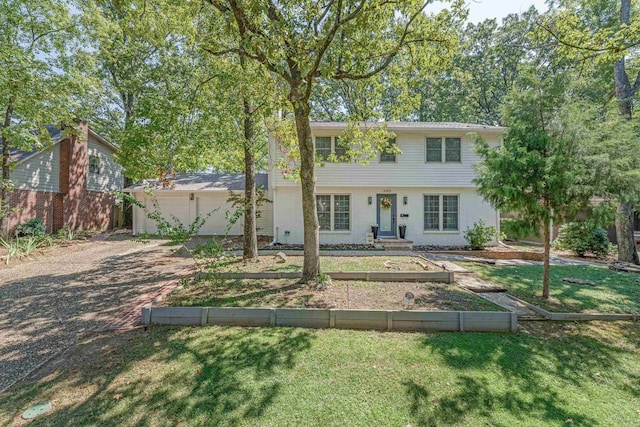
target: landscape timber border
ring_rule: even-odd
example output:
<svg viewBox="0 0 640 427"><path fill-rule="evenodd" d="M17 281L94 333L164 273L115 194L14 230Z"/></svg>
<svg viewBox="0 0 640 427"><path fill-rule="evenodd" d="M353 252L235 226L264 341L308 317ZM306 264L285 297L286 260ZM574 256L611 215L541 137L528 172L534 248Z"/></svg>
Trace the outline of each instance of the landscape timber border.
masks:
<svg viewBox="0 0 640 427"><path fill-rule="evenodd" d="M224 307L155 307L150 305L142 308L142 324L146 327L154 324L165 325L204 326L213 325L236 326L285 327L324 328L405 331L516 332L518 327L518 317L515 312L458 311L371 310L282 308Z"/></svg>

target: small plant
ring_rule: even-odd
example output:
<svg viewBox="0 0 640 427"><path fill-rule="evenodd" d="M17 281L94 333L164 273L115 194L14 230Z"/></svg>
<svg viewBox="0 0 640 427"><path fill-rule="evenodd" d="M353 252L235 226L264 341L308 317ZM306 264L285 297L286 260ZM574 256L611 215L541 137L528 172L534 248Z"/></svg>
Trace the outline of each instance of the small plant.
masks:
<svg viewBox="0 0 640 427"><path fill-rule="evenodd" d="M11 258L18 256L25 256L30 254L40 248L46 246L52 246L51 236L44 236L33 236L21 237L19 236L12 239L6 239L0 238L0 245L6 249L7 255L5 262L8 265Z"/></svg>
<svg viewBox="0 0 640 427"><path fill-rule="evenodd" d="M322 273L317 276L316 281L316 290L326 290L332 283L331 278L328 274Z"/></svg>
<svg viewBox="0 0 640 427"><path fill-rule="evenodd" d="M16 227L16 236L28 236L41 237L45 235L46 231L44 222L39 218L33 218L21 224Z"/></svg>
<svg viewBox="0 0 640 427"><path fill-rule="evenodd" d="M69 241L74 240L78 237L78 231L75 230L67 226L64 227L57 231L56 236L60 239L61 239Z"/></svg>
<svg viewBox="0 0 640 427"><path fill-rule="evenodd" d="M205 244L201 245L197 247L193 250L194 256L201 258L216 258L225 252L223 247L214 236L210 241Z"/></svg>
<svg viewBox="0 0 640 427"><path fill-rule="evenodd" d="M603 257L607 255L609 251L609 240L605 230L598 226L590 222L573 222L566 224L560 228L558 237L554 242L554 247L560 249L570 250L582 258L587 253L591 253L598 257Z"/></svg>
<svg viewBox="0 0 640 427"><path fill-rule="evenodd" d="M464 234L464 236L472 250L476 250L483 249L486 244L494 238L500 239L500 236L496 228L492 226L486 226L483 220L481 220L474 223L472 228L468 227Z"/></svg>

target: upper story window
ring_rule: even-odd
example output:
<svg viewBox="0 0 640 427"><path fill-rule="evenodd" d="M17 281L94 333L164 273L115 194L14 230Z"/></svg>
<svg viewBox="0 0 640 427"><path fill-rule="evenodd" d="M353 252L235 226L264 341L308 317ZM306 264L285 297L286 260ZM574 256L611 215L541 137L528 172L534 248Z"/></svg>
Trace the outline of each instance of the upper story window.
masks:
<svg viewBox="0 0 640 427"><path fill-rule="evenodd" d="M98 156L94 155L90 155L89 158L89 172L95 174L100 174L100 159Z"/></svg>
<svg viewBox="0 0 640 427"><path fill-rule="evenodd" d="M332 151L332 137L316 137L315 141L316 155L322 160L327 161Z"/></svg>
<svg viewBox="0 0 640 427"><path fill-rule="evenodd" d="M344 162L348 161L348 146L342 144L339 137L323 137L315 137L315 146L317 158L323 161L328 161L332 153L334 154L339 162Z"/></svg>
<svg viewBox="0 0 640 427"><path fill-rule="evenodd" d="M432 163L433 162L437 163L446 162L461 162L461 138L426 138L426 162Z"/></svg>
<svg viewBox="0 0 640 427"><path fill-rule="evenodd" d="M390 137L388 146L380 155L380 162L396 162L396 155L392 152L387 152L394 149L397 143L395 138L391 138Z"/></svg>

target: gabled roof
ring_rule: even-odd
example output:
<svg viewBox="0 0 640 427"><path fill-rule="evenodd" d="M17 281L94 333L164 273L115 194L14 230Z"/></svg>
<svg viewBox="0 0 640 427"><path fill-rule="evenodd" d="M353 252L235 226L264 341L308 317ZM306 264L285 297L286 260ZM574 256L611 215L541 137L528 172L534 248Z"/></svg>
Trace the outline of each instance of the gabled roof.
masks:
<svg viewBox="0 0 640 427"><path fill-rule="evenodd" d="M48 147L42 150L35 147L29 151L10 148L10 158L12 162L22 162L35 155L51 147ZM62 129L53 125L45 125L45 127L50 134L53 146L59 143L64 139ZM106 146L115 151L119 150L116 146L97 133L93 129L89 128L89 135L93 137ZM3 149L0 145L0 155L2 155Z"/></svg>
<svg viewBox="0 0 640 427"><path fill-rule="evenodd" d="M507 131L506 127L466 123L448 122L396 122L390 121L388 122L365 122L361 123L361 127L378 127L383 124L386 124L387 128L392 131L397 130L454 130L472 132L493 132L502 133ZM321 129L336 130L347 129L348 123L344 122L323 122L317 121L311 123L311 129Z"/></svg>
<svg viewBox="0 0 640 427"><path fill-rule="evenodd" d="M16 148L10 148L10 158L12 162L21 162L43 150L39 150L34 147L33 149L28 151L15 149ZM52 125L47 125L45 126L51 137L53 146L58 143L62 140L62 130ZM3 151L1 146L0 149L0 156ZM0 137L0 141L2 140Z"/></svg>
<svg viewBox="0 0 640 427"><path fill-rule="evenodd" d="M141 183L126 188L122 191L129 192L143 192L148 185L156 191L177 192L189 192L212 191L222 192L227 191L243 191L245 188L245 178L244 174L204 173L193 173L189 174L178 174L175 179L169 179L175 186L170 189L162 189L157 179L147 180ZM266 190L268 187L268 174L259 172L256 176L256 187L261 187Z"/></svg>

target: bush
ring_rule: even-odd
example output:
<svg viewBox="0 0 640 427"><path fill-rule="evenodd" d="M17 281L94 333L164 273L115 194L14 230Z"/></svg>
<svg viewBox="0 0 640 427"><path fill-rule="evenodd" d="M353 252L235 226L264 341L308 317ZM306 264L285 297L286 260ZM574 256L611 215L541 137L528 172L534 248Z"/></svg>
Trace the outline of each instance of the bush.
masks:
<svg viewBox="0 0 640 427"><path fill-rule="evenodd" d="M474 223L472 228L467 228L464 234L464 237L468 242L471 249L475 250L484 248L485 244L491 241L494 237L499 238L499 236L496 228L492 226L486 226L483 220Z"/></svg>
<svg viewBox="0 0 640 427"><path fill-rule="evenodd" d="M570 250L581 257L587 253L591 253L598 257L606 256L609 250L609 240L606 232L603 228L588 222L572 222L561 227L559 233L558 237L554 242L554 248Z"/></svg>
<svg viewBox="0 0 640 427"><path fill-rule="evenodd" d="M535 230L531 227L529 223L515 218L502 218L500 221L500 231L504 234L506 239L511 240L518 240L522 239L531 234L535 234Z"/></svg>
<svg viewBox="0 0 640 427"><path fill-rule="evenodd" d="M28 236L41 237L46 234L45 226L42 220L38 218L33 218L20 225L16 226L16 236Z"/></svg>

